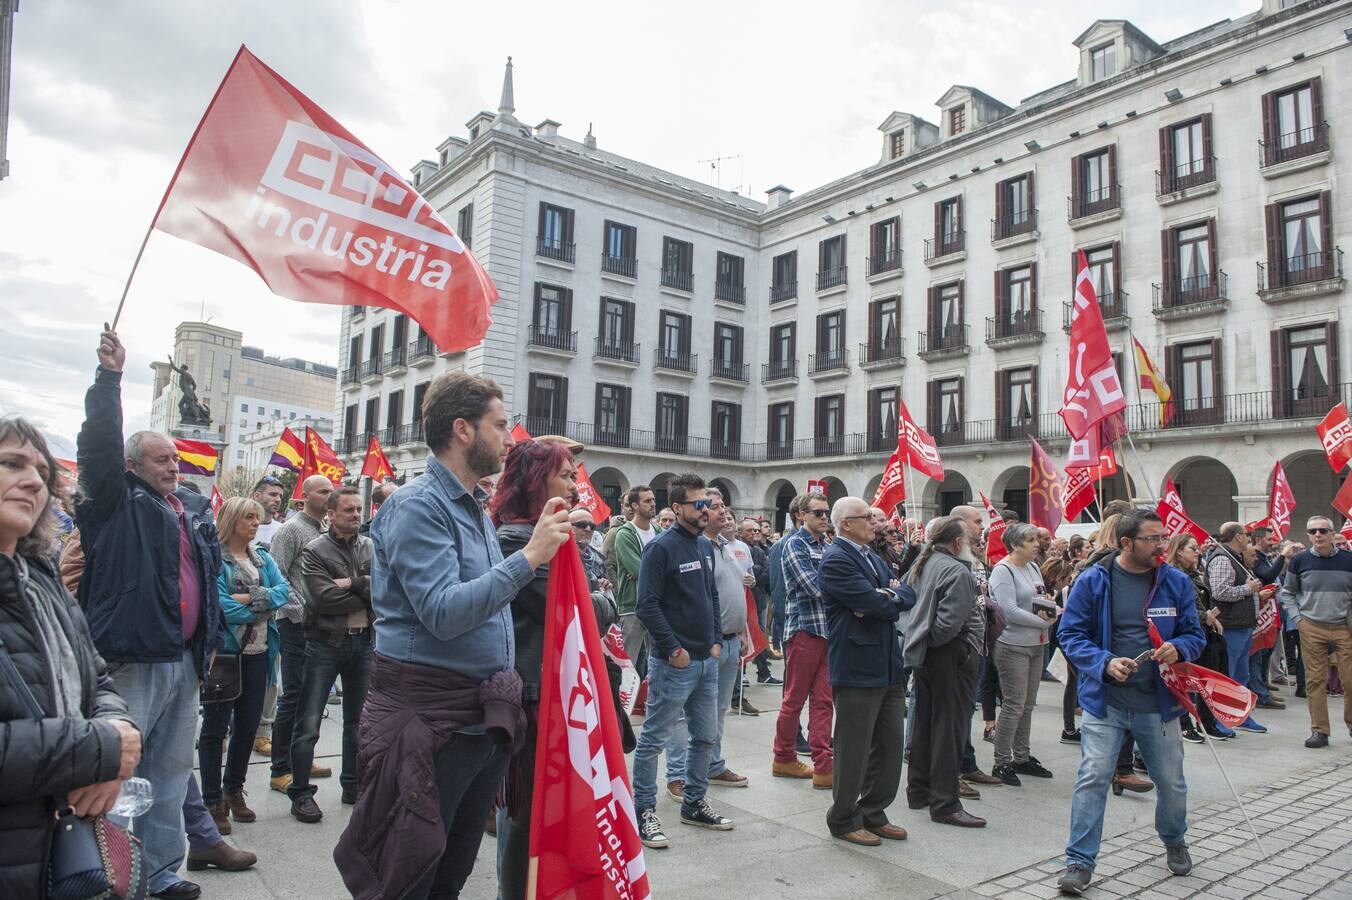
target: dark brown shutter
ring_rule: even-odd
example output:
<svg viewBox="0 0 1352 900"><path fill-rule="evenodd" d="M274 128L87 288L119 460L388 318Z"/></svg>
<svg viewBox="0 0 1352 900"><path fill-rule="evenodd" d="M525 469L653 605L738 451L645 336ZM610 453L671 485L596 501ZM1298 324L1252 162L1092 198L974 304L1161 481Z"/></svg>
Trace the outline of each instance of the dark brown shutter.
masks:
<svg viewBox="0 0 1352 900"><path fill-rule="evenodd" d="M1222 357L1222 341L1218 338L1210 340L1210 349L1212 361L1213 383L1212 397L1218 419L1224 415L1224 399L1222 391L1223 380L1222 375L1223 362Z"/></svg>
<svg viewBox="0 0 1352 900"><path fill-rule="evenodd" d="M534 286L534 302L532 312L532 324L537 326L540 324L538 316L541 302L542 292L542 283L536 282Z"/></svg>
<svg viewBox="0 0 1352 900"><path fill-rule="evenodd" d="M1202 136L1203 168L1206 173L1214 173L1212 125L1212 113L1205 113L1201 116Z"/></svg>
<svg viewBox="0 0 1352 900"><path fill-rule="evenodd" d="M575 212L572 210L566 210L564 217L564 232L563 239L566 244L572 244L574 239L574 226Z"/></svg>
<svg viewBox="0 0 1352 900"><path fill-rule="evenodd" d="M599 427L602 417L602 395L604 386L600 383L595 384L594 397L593 426L593 432L599 431Z"/></svg>
<svg viewBox="0 0 1352 900"><path fill-rule="evenodd" d="M998 322L1008 315L1009 305L1008 301L1009 297L1008 287L1009 281L1007 271L996 269L994 273L994 315Z"/></svg>
<svg viewBox="0 0 1352 900"><path fill-rule="evenodd" d="M957 405L958 413L958 420L960 424L960 433L965 435L965 376L960 376L956 379L958 382L958 401Z"/></svg>
<svg viewBox="0 0 1352 900"><path fill-rule="evenodd" d="M1076 156L1071 159L1072 211L1072 217L1080 215L1083 207L1083 174L1083 156Z"/></svg>
<svg viewBox="0 0 1352 900"><path fill-rule="evenodd" d="M542 201L539 205L538 225L537 236L543 238L546 233L546 214L547 204Z"/></svg>
<svg viewBox="0 0 1352 900"><path fill-rule="evenodd" d="M1109 189L1108 198L1115 198L1117 194L1116 150L1115 145L1109 145L1107 149L1108 157Z"/></svg>
<svg viewBox="0 0 1352 900"><path fill-rule="evenodd" d="M957 294L958 313L957 322L960 327L966 324L965 311L965 279L960 279L957 284L958 289Z"/></svg>
<svg viewBox="0 0 1352 900"><path fill-rule="evenodd" d="M1038 269L1036 261L1029 264L1030 308L1035 311L1038 309Z"/></svg>
<svg viewBox="0 0 1352 900"><path fill-rule="evenodd" d="M1159 129L1158 135L1159 141L1159 160L1161 180L1160 188L1162 192L1168 191L1172 182L1171 176L1174 172L1172 146L1172 126L1167 126Z"/></svg>
<svg viewBox="0 0 1352 900"><path fill-rule="evenodd" d="M741 422L742 408L740 404L733 404L731 407L731 424L730 431L733 445L738 446L741 442Z"/></svg>
<svg viewBox="0 0 1352 900"><path fill-rule="evenodd" d="M868 346L872 347L877 346L877 323L879 304L882 301L874 301L869 304L867 320L867 340Z"/></svg>
<svg viewBox="0 0 1352 900"><path fill-rule="evenodd" d="M680 315L681 323L679 350L680 354L689 354L691 351L691 341L692 319L691 315Z"/></svg>
<svg viewBox="0 0 1352 900"><path fill-rule="evenodd" d="M619 413L618 417L620 429L627 443L628 437L627 433L630 423L631 390L628 386L620 388L618 405Z"/></svg>
<svg viewBox="0 0 1352 900"><path fill-rule="evenodd" d="M1165 377L1173 392L1175 397L1179 401L1185 401L1189 400L1184 391L1181 376L1181 358L1180 345L1173 344L1165 346ZM1178 407L1184 406L1184 402L1179 402Z"/></svg>
<svg viewBox="0 0 1352 900"><path fill-rule="evenodd" d="M1028 188L1028 207L1030 211L1037 207L1034 178L1034 173L1030 172L1026 176Z"/></svg>
<svg viewBox="0 0 1352 900"><path fill-rule="evenodd" d="M965 231L965 219L963 205L963 197L960 195L953 199L955 204L954 208L955 210L954 222L956 230L960 233Z"/></svg>
<svg viewBox="0 0 1352 900"><path fill-rule="evenodd" d="M677 399L678 423L678 434L683 437L688 434L688 407L689 397L682 395L678 395Z"/></svg>
<svg viewBox="0 0 1352 900"><path fill-rule="evenodd" d="M1340 367L1338 353L1338 334L1336 322L1328 322L1325 326L1326 335L1325 340L1326 345L1327 365L1326 379L1330 387L1331 396L1334 401L1342 399L1341 386L1343 382Z"/></svg>
<svg viewBox="0 0 1352 900"><path fill-rule="evenodd" d="M797 253L796 250L790 253L789 279L791 283L796 281L797 277Z"/></svg>
<svg viewBox="0 0 1352 900"><path fill-rule="evenodd" d="M1078 262L1080 250L1078 248L1071 251L1070 264L1070 269L1071 279L1070 279L1072 299L1073 300L1078 274L1079 266Z"/></svg>
<svg viewBox="0 0 1352 900"><path fill-rule="evenodd" d="M1112 246L1113 289L1115 305L1125 314L1125 295L1121 278L1121 241L1115 241Z"/></svg>
<svg viewBox="0 0 1352 900"><path fill-rule="evenodd" d="M939 381L930 381L927 385L927 430L934 435L941 435L939 424L941 420L939 409Z"/></svg>
<svg viewBox="0 0 1352 900"><path fill-rule="evenodd" d="M1209 257L1209 270L1211 274L1211 284L1209 295L1216 297L1221 296L1220 272L1218 262L1219 253L1218 252L1216 218L1210 218L1207 222Z"/></svg>
<svg viewBox="0 0 1352 900"><path fill-rule="evenodd" d="M1010 430L1009 423L1010 412L1008 408L1008 372L1004 370L997 370L994 374L995 408L996 424L996 440L1003 440L1008 439Z"/></svg>
<svg viewBox="0 0 1352 900"><path fill-rule="evenodd" d="M561 314L561 332L566 334L571 331L571 319L573 304L573 290L564 288L561 292L562 307Z"/></svg>
<svg viewBox="0 0 1352 900"><path fill-rule="evenodd" d="M1321 260L1321 265L1324 270L1324 277L1331 278L1337 274L1334 267L1336 253L1333 243L1333 235L1331 213L1331 191L1324 191L1319 194L1319 204L1321 223L1323 260Z"/></svg>
<svg viewBox="0 0 1352 900"><path fill-rule="evenodd" d="M1003 181L996 184L995 201L996 234L998 238L1005 236L1004 226L1006 221L1007 209L1007 196L1010 190L1010 181Z"/></svg>
<svg viewBox="0 0 1352 900"><path fill-rule="evenodd" d="M622 320L622 328L623 338L626 343L632 344L634 338L635 322L635 307L633 303L624 303L624 312Z"/></svg>
<svg viewBox="0 0 1352 900"><path fill-rule="evenodd" d="M1272 416L1276 419L1286 418L1287 408L1286 400L1289 390L1289 373L1287 368L1286 333L1278 328L1270 333L1270 364L1272 395Z"/></svg>
<svg viewBox="0 0 1352 900"><path fill-rule="evenodd" d="M1039 393L1039 366L1033 365L1030 369L1030 387L1032 420L1028 427L1030 436L1037 437L1039 433L1038 424L1040 420Z"/></svg>
<svg viewBox="0 0 1352 900"><path fill-rule="evenodd" d="M939 307L938 300L939 292L936 286L927 287L928 329L930 333L930 344L934 344L936 326L940 323Z"/></svg>
<svg viewBox="0 0 1352 900"><path fill-rule="evenodd" d="M1285 266L1281 203L1271 203L1264 208L1267 257L1267 289L1273 289L1283 285L1285 281Z"/></svg>
<svg viewBox="0 0 1352 900"><path fill-rule="evenodd" d="M1322 83L1320 77L1314 77L1309 82L1311 93L1311 106L1313 121L1316 132L1311 139L1320 140L1318 129L1324 122L1322 95Z"/></svg>
<svg viewBox="0 0 1352 900"><path fill-rule="evenodd" d="M782 362L793 361L797 359L796 342L796 322L789 324L789 355L787 360L782 360Z"/></svg>
<svg viewBox="0 0 1352 900"><path fill-rule="evenodd" d="M942 241L942 211L943 205L941 201L934 204L934 228L933 235L935 247L934 248L934 255L939 255Z"/></svg>
<svg viewBox="0 0 1352 900"><path fill-rule="evenodd" d="M1261 97L1262 131L1264 144L1269 158L1276 152L1279 125L1277 111L1276 92L1270 92Z"/></svg>
<svg viewBox="0 0 1352 900"><path fill-rule="evenodd" d="M567 421L568 415L568 378L560 376L559 379L559 391L558 395L559 401L556 416L562 423Z"/></svg>
<svg viewBox="0 0 1352 900"><path fill-rule="evenodd" d="M1177 283L1177 246L1173 229L1165 228L1161 233L1162 275L1161 289L1163 306L1173 306Z"/></svg>

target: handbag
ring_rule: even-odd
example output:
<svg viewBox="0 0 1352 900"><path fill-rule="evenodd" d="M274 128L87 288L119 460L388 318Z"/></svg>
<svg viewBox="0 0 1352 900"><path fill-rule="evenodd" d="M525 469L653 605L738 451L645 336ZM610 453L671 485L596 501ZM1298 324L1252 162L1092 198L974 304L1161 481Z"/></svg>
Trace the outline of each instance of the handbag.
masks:
<svg viewBox="0 0 1352 900"><path fill-rule="evenodd" d="M241 665L242 653L228 653L217 651L200 691L200 699L203 704L226 703L234 702L242 694L242 674ZM247 646L252 639L255 627L250 623L240 643L241 648Z"/></svg>
<svg viewBox="0 0 1352 900"><path fill-rule="evenodd" d="M52 900L143 900L148 894L148 877L140 840L102 815L90 818L78 818L63 802L64 811L60 813L53 833L47 868L47 896ZM17 670L2 640L0 640L0 670L32 718L41 719L45 716L30 688Z"/></svg>

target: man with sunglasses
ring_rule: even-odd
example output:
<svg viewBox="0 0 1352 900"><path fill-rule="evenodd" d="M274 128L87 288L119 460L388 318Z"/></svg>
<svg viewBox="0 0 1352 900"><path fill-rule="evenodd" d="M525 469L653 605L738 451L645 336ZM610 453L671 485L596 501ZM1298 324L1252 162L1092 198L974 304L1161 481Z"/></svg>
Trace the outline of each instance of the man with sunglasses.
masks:
<svg viewBox="0 0 1352 900"><path fill-rule="evenodd" d="M1305 665L1307 701L1313 734L1304 742L1309 749L1327 748L1331 731L1327 702L1328 673L1331 647L1343 685L1352 685L1352 634L1349 630L1349 614L1352 610L1352 552L1334 547L1334 529L1330 519L1323 517L1311 517L1306 524L1311 547L1291 558L1282 588L1284 607L1297 613L1301 653ZM1344 722L1352 736L1352 691L1344 690Z"/></svg>

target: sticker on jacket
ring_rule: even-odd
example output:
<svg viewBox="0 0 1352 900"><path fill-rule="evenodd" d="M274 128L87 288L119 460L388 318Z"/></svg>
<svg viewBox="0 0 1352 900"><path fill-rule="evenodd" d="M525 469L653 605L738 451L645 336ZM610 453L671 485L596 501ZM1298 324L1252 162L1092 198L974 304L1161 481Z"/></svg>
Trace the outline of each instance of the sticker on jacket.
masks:
<svg viewBox="0 0 1352 900"><path fill-rule="evenodd" d="M683 574L689 572L700 571L702 567L702 563L697 560L680 564L679 572Z"/></svg>
<svg viewBox="0 0 1352 900"><path fill-rule="evenodd" d="M1174 607L1159 607L1146 610L1146 617L1177 617L1177 609Z"/></svg>

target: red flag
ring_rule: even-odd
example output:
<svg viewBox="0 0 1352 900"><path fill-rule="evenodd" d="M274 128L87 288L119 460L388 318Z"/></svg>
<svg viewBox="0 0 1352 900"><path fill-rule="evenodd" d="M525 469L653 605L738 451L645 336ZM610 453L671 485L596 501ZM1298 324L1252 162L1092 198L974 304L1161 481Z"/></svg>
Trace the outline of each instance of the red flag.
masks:
<svg viewBox="0 0 1352 900"><path fill-rule="evenodd" d="M292 500L299 500L303 496L302 487L305 480L312 475L321 474L328 478L336 487L340 485L346 473L346 468L330 445L312 428L307 426L306 433L304 460L293 491Z"/></svg>
<svg viewBox="0 0 1352 900"><path fill-rule="evenodd" d="M874 494L871 505L881 509L890 514L894 512L897 506L905 501L906 497L900 446L891 455L881 480Z"/></svg>
<svg viewBox="0 0 1352 900"><path fill-rule="evenodd" d="M1205 542L1210 535L1187 516L1180 494L1172 480L1168 479L1163 497L1157 507L1156 512L1163 521L1166 532L1171 535L1188 532L1200 543Z"/></svg>
<svg viewBox="0 0 1352 900"><path fill-rule="evenodd" d="M1220 673L1193 663L1179 662L1171 664L1159 664L1161 678L1174 696L1193 716L1197 718L1197 711L1190 698L1191 693L1198 693L1211 709L1217 719L1229 727L1237 727L1248 718L1257 702L1257 697L1248 689ZM1163 642L1155 623L1147 618L1148 630L1152 646L1158 648Z"/></svg>
<svg viewBox="0 0 1352 900"><path fill-rule="evenodd" d="M1031 451L1028 498L1029 523L1046 528L1054 534L1061 523L1065 512L1065 478L1039 443L1034 438Z"/></svg>
<svg viewBox="0 0 1352 900"><path fill-rule="evenodd" d="M827 484L825 479L807 479L805 493L808 494L820 494L825 496L827 492Z"/></svg>
<svg viewBox="0 0 1352 900"><path fill-rule="evenodd" d="M1257 616L1253 632L1250 654L1275 647L1280 625L1280 616L1274 596L1265 601Z"/></svg>
<svg viewBox="0 0 1352 900"><path fill-rule="evenodd" d="M1339 401L1316 427L1320 439L1328 460L1335 473L1342 471L1352 459L1352 424L1349 420L1345 404Z"/></svg>
<svg viewBox="0 0 1352 900"><path fill-rule="evenodd" d="M899 441L898 446L903 450L908 464L914 469L939 481L944 481L944 470L935 439L924 429L915 424L904 402L900 403Z"/></svg>
<svg viewBox="0 0 1352 900"><path fill-rule="evenodd" d="M1340 534L1350 541L1352 541L1352 518L1350 518L1345 520L1344 524L1340 530Z"/></svg>
<svg viewBox="0 0 1352 900"><path fill-rule="evenodd" d="M534 791L529 853L528 896L539 898L618 898L646 900L650 892L628 776L600 638L576 542L568 541L557 551L549 570Z"/></svg>
<svg viewBox="0 0 1352 900"><path fill-rule="evenodd" d="M1255 531L1261 528L1270 528L1269 522L1269 518L1265 517L1264 518L1248 523L1244 523L1244 527L1245 531L1251 534Z"/></svg>
<svg viewBox="0 0 1352 900"><path fill-rule="evenodd" d="M361 475L372 479L375 484L379 484L387 479L393 479L395 475L395 470L389 462L375 435L371 434L368 442L368 446L363 464Z"/></svg>
<svg viewBox="0 0 1352 900"><path fill-rule="evenodd" d="M759 616L752 593L748 588L744 591L747 610L747 620L748 624L740 655L744 665L769 646L768 639L761 628L758 620Z"/></svg>
<svg viewBox="0 0 1352 900"><path fill-rule="evenodd" d="M1003 517L994 508L983 492L979 493L984 507L986 539L986 556L989 564L994 565L1009 554L1003 542L1003 534L1007 526Z"/></svg>
<svg viewBox="0 0 1352 900"><path fill-rule="evenodd" d="M576 485L578 493L578 502L576 508L585 509L590 512L595 522L599 523L609 518L612 514L611 508L605 502L594 488L584 465L579 463L577 467L576 478Z"/></svg>
<svg viewBox="0 0 1352 900"><path fill-rule="evenodd" d="M1091 506L1096 498L1096 480L1094 476L1097 468L1080 468L1067 471L1063 495L1065 499L1065 520L1073 522L1081 512Z"/></svg>
<svg viewBox="0 0 1352 900"><path fill-rule="evenodd" d="M275 294L299 301L392 308L416 320L442 351L460 351L479 344L491 322L490 307L499 297L491 279L437 212L386 163L311 100L241 46L194 134L156 214L153 227L231 258L253 269Z"/></svg>
<svg viewBox="0 0 1352 900"><path fill-rule="evenodd" d="M1349 474L1333 499L1332 506L1346 518L1352 518L1352 474Z"/></svg>
<svg viewBox="0 0 1352 900"><path fill-rule="evenodd" d="M514 441L518 443L533 439L532 437L522 424L518 422L513 427L511 431L511 435Z"/></svg>
<svg viewBox="0 0 1352 900"><path fill-rule="evenodd" d="M1083 251L1079 251L1075 290L1072 301L1074 309L1071 330L1069 369L1062 407L1059 412L1073 438L1082 438L1094 424L1126 407L1125 396L1113 362L1100 309Z"/></svg>
<svg viewBox="0 0 1352 900"><path fill-rule="evenodd" d="M303 466L305 448L301 439L287 427L285 426L268 464L299 472Z"/></svg>
<svg viewBox="0 0 1352 900"><path fill-rule="evenodd" d="M224 499L217 486L213 484L210 497L210 506L214 516L218 514L224 503Z"/></svg>
<svg viewBox="0 0 1352 900"><path fill-rule="evenodd" d="M1272 476L1272 488L1270 493L1268 523L1278 538L1284 538L1288 532L1292 513L1295 507L1295 499L1280 462L1274 464Z"/></svg>

